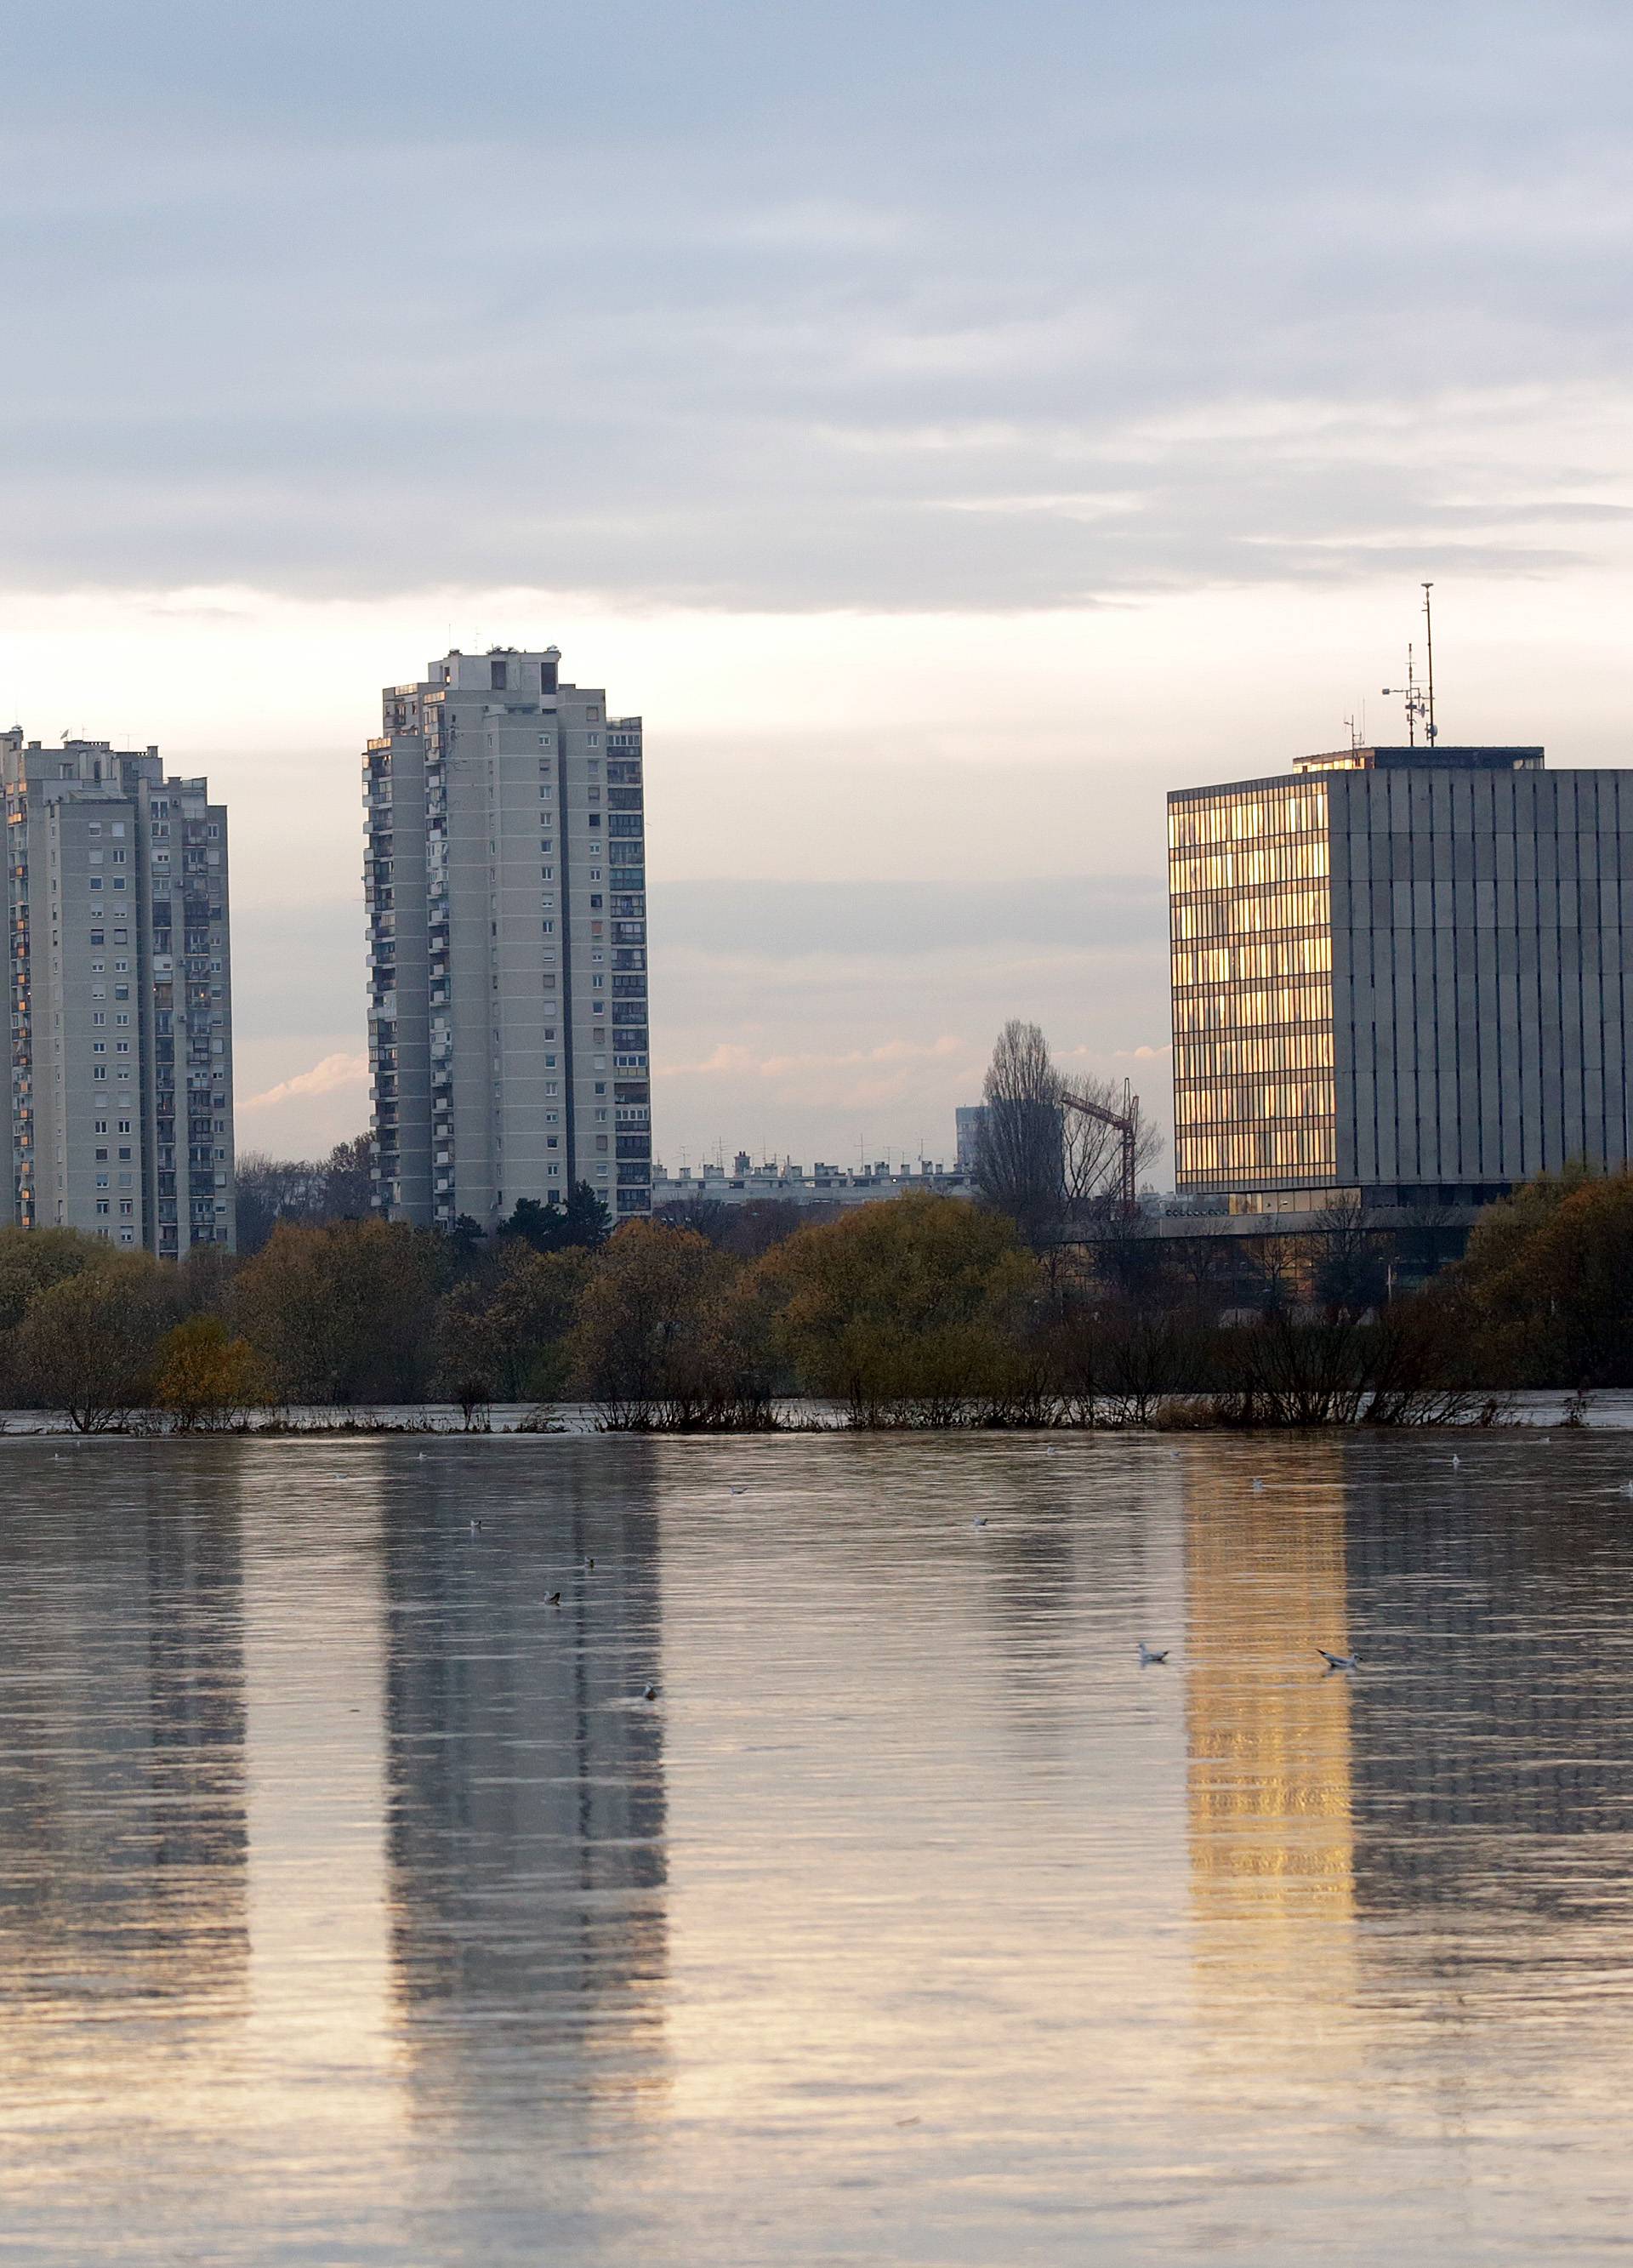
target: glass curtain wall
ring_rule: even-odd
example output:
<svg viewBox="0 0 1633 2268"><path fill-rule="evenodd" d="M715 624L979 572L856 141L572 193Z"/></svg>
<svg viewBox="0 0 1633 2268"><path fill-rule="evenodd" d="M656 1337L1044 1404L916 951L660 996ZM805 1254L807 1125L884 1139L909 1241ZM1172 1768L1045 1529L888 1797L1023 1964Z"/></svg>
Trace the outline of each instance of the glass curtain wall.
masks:
<svg viewBox="0 0 1633 2268"><path fill-rule="evenodd" d="M1325 785L1300 781L1172 799L1169 806L1169 867L1174 1057L1176 1184L1182 1190L1330 1182L1336 1178L1328 801Z"/></svg>

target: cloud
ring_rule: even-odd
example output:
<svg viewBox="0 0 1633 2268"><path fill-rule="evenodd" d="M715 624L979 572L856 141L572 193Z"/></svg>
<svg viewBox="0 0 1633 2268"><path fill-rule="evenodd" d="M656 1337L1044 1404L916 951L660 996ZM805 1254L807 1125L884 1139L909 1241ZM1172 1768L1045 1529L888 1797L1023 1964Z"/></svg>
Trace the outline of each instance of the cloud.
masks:
<svg viewBox="0 0 1633 2268"><path fill-rule="evenodd" d="M265 1091L238 1102L238 1116L273 1108L297 1098L315 1098L366 1087L369 1071L368 1054L334 1053L326 1057L306 1071L280 1081Z"/></svg>
<svg viewBox="0 0 1633 2268"><path fill-rule="evenodd" d="M330 595L541 581L633 605L996 611L1230 583L1372 578L1445 536L1445 509L1559 492L1591 513L1633 484L1633 309L1622 285L1633 232L1620 91L1633 69L1633 17L1486 2L1427 14L1387 0L1354 11L1188 0L1139 12L958 0L776 11L732 0L699 12L639 0L598 11L472 0L452 48L425 2L210 11L66 0L18 24L7 48L8 170L0 183L0 291L27 315L30 351L0 368L0 494L11 589L233 583ZM1461 564L1540 575L1565 554L1494 518ZM1578 517L1572 556L1620 556L1612 519ZM452 293L457 319L406 318L427 276ZM538 72L494 64L526 52L571 102L541 100ZM130 356L87 354L91 336L139 339ZM402 541L406 522L438 529L432 549Z"/></svg>

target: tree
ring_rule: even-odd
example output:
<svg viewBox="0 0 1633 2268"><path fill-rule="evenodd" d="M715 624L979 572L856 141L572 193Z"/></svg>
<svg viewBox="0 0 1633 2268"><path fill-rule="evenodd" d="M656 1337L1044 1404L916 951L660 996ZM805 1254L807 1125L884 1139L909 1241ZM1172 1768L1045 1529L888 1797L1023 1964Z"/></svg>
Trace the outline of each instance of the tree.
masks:
<svg viewBox="0 0 1633 2268"><path fill-rule="evenodd" d="M424 1390L433 1361L437 1293L445 1261L440 1238L403 1224L371 1219L309 1227L279 1225L265 1249L245 1265L237 1282L236 1310L244 1331L266 1366L270 1386L281 1399L319 1403L416 1400Z"/></svg>
<svg viewBox="0 0 1633 2268"><path fill-rule="evenodd" d="M1073 1221L1104 1219L1122 1211L1121 1193L1125 1137L1109 1120L1122 1116L1129 1121L1130 1162L1136 1189L1141 1173L1159 1155L1163 1145L1160 1133L1144 1121L1138 1096L1126 1095L1123 1087L1112 1079L1084 1075L1062 1083L1062 1155L1063 1211Z"/></svg>
<svg viewBox="0 0 1633 2268"><path fill-rule="evenodd" d="M439 1375L448 1393L462 1405L496 1399L553 1398L563 1389L567 1367L566 1342L590 1267L590 1256L579 1248L540 1254L520 1238L502 1239L497 1263L484 1277L465 1277L445 1295L439 1321Z"/></svg>
<svg viewBox="0 0 1633 2268"><path fill-rule="evenodd" d="M754 1317L740 1270L697 1233L644 1220L627 1223L596 1257L583 1295L571 1344L576 1388L600 1406L607 1424L622 1428L680 1431L759 1425L769 1422L769 1384L765 1373L763 1323Z"/></svg>
<svg viewBox="0 0 1633 2268"><path fill-rule="evenodd" d="M832 1222L803 1229L769 1254L754 1272L772 1305L778 1340L805 1390L846 1403L854 1424L915 1417L932 1425L955 1422L982 1401L1000 1398L1009 1390L1029 1314L1041 1285L1036 1263L1019 1248L1012 1221L960 1200L916 1192L840 1215Z"/></svg>
<svg viewBox="0 0 1633 2268"><path fill-rule="evenodd" d="M372 1140L366 1132L334 1146L327 1160L277 1160L261 1151L242 1152L236 1167L238 1247L242 1256L252 1256L263 1248L279 1223L317 1225L339 1219L368 1219L371 1206Z"/></svg>
<svg viewBox="0 0 1633 2268"><path fill-rule="evenodd" d="M1470 1235L1465 1258L1453 1271L1444 1296L1465 1300L1492 1383L1585 1388L1633 1384L1633 1172L1595 1175L1578 1167L1560 1176L1540 1176L1482 1217Z"/></svg>
<svg viewBox="0 0 1633 2268"><path fill-rule="evenodd" d="M0 1228L0 1329L11 1329L21 1322L33 1299L43 1290L89 1267L105 1266L112 1256L108 1244L73 1230L55 1227L40 1229Z"/></svg>
<svg viewBox="0 0 1633 2268"><path fill-rule="evenodd" d="M977 1140L975 1177L982 1198L996 1210L1011 1217L1026 1242L1039 1243L1059 1221L1064 1200L1063 1113L1063 1084L1053 1064L1045 1036L1037 1025L1011 1019L1001 1029L983 1084L984 1108Z"/></svg>
<svg viewBox="0 0 1633 2268"><path fill-rule="evenodd" d="M155 1347L174 1297L173 1280L157 1263L142 1255L121 1255L60 1279L33 1298L17 1332L17 1351L24 1377L40 1405L63 1412L77 1431L90 1433L117 1426L153 1397Z"/></svg>
<svg viewBox="0 0 1633 2268"><path fill-rule="evenodd" d="M545 1203L526 1197L519 1199L511 1215L500 1226L499 1235L522 1239L541 1253L579 1248L594 1250L606 1241L611 1228L611 1216L606 1204L588 1182L577 1182L571 1184L564 1209L553 1196Z"/></svg>
<svg viewBox="0 0 1633 2268"><path fill-rule="evenodd" d="M173 1327L160 1344L156 1359L157 1382L154 1398L158 1405L172 1413L179 1431L212 1430L229 1425L243 1410L265 1399L254 1352L244 1338L232 1336L220 1317L199 1313Z"/></svg>

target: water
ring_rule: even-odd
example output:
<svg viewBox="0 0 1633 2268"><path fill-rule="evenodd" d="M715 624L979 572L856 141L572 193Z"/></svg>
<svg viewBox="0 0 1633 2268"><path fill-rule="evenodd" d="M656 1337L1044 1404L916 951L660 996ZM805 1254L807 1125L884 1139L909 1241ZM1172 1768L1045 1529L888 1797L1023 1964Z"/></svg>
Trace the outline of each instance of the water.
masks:
<svg viewBox="0 0 1633 2268"><path fill-rule="evenodd" d="M1370 1440L824 1439L713 1443L583 1440L0 1443L0 2241L8 2264L796 2264L1298 2263L1621 2261L1633 2205L1633 1499L1625 1436L1560 1432ZM1316 1644L1362 1657L1355 1677L1324 1675ZM1173 1647L1166 1668L1136 1668L1138 1638Z"/></svg>

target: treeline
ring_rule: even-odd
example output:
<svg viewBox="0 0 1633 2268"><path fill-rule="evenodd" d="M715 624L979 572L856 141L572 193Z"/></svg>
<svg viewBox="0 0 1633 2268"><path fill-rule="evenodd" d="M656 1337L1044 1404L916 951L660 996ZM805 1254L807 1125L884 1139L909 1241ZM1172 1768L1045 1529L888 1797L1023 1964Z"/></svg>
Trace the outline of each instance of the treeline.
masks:
<svg viewBox="0 0 1633 2268"><path fill-rule="evenodd" d="M913 1194L769 1237L740 1238L725 1223L633 1222L607 1235L603 1211L587 1189L565 1211L520 1207L503 1233L485 1238L468 1223L452 1238L371 1219L276 1225L261 1251L239 1260L206 1249L174 1267L63 1231L0 1232L0 1392L8 1404L57 1410L90 1431L152 1411L180 1428L233 1425L254 1410L453 1401L476 1425L491 1403L590 1402L608 1426L659 1430L754 1429L798 1420L790 1403L809 1396L857 1426L1410 1424L1494 1414L1504 1389L1633 1385L1633 1176L1580 1173L1535 1182L1483 1217L1463 1258L1421 1291L1392 1295L1394 1242L1357 1215L1325 1217L1306 1238L1269 1240L1256 1299L1136 1225L1070 1250L1033 1253L1005 1215L953 1199Z"/></svg>

